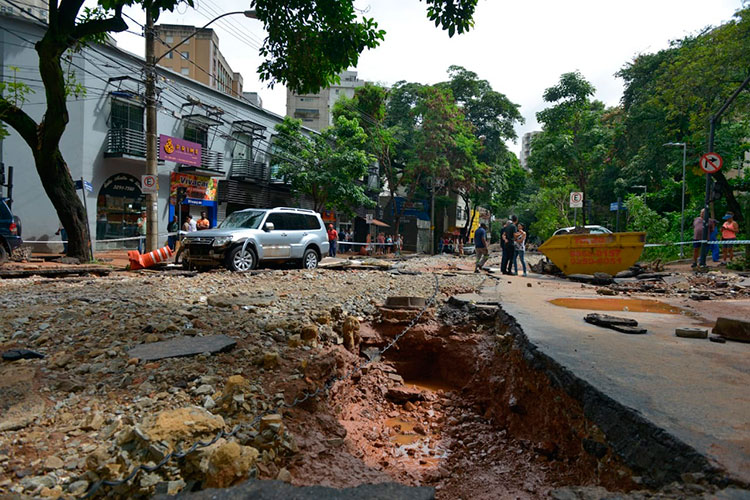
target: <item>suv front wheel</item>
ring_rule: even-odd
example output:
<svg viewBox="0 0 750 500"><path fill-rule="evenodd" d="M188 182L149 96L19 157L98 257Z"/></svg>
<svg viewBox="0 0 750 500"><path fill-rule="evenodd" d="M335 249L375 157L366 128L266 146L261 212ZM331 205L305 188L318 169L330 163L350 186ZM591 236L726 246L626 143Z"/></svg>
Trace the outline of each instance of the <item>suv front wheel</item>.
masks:
<svg viewBox="0 0 750 500"><path fill-rule="evenodd" d="M257 256L254 251L249 245L243 253L243 245L238 245L229 252L227 260L227 264L230 270L236 272L246 272L255 268L257 264Z"/></svg>
<svg viewBox="0 0 750 500"><path fill-rule="evenodd" d="M316 251L312 248L308 248L305 252L303 256L302 263L302 269L313 269L317 268L319 260L320 260L318 255Z"/></svg>
<svg viewBox="0 0 750 500"><path fill-rule="evenodd" d="M1 238L0 241L0 266L8 260L8 253L5 247L4 242Z"/></svg>

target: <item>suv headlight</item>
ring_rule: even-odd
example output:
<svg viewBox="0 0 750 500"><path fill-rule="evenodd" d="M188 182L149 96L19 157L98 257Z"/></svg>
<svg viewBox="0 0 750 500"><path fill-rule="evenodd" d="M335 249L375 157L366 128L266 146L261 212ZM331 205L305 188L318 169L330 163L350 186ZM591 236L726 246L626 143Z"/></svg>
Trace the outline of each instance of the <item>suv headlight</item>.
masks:
<svg viewBox="0 0 750 500"><path fill-rule="evenodd" d="M225 246L233 241L231 236L225 236L223 237L216 237L213 242L213 246L216 247L220 247Z"/></svg>

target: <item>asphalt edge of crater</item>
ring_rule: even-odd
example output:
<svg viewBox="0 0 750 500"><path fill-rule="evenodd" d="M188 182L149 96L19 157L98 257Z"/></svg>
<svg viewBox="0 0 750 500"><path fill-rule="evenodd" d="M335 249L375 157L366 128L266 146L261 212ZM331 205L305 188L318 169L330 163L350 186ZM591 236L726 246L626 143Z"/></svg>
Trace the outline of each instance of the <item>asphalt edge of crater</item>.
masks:
<svg viewBox="0 0 750 500"><path fill-rule="evenodd" d="M641 476L645 485L658 488L676 481L683 482L682 475L686 473L703 473L708 481L720 487L732 485L746 488L750 485L730 476L726 471L712 464L708 458L686 443L642 416L635 410L620 403L577 376L550 356L544 353L530 340L517 320L503 309L498 301L498 316L501 323L508 327L508 332L512 334L514 347L518 349L530 367L545 374L553 386L561 389L581 404L584 415L601 429L614 452L637 474Z"/></svg>

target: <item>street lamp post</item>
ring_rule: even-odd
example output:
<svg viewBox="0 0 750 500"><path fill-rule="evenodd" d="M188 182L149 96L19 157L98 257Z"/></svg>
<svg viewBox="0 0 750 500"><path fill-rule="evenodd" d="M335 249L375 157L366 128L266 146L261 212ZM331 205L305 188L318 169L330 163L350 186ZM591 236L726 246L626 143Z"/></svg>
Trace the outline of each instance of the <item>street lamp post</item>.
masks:
<svg viewBox="0 0 750 500"><path fill-rule="evenodd" d="M235 11L222 14L216 17L172 47L159 57L155 57L155 44L154 19L150 10L146 9L145 46L146 64L145 100L146 106L146 173L158 179L157 130L156 87L156 64L163 58L214 22L226 16L242 14L249 18L257 19L256 10ZM146 247L147 251L155 251L158 246L158 193L147 194L147 224Z"/></svg>
<svg viewBox="0 0 750 500"><path fill-rule="evenodd" d="M684 258L684 236L684 218L685 202L686 162L686 142L670 142L663 145L667 147L671 146L683 148L682 180L681 207L681 212L680 253L680 258Z"/></svg>

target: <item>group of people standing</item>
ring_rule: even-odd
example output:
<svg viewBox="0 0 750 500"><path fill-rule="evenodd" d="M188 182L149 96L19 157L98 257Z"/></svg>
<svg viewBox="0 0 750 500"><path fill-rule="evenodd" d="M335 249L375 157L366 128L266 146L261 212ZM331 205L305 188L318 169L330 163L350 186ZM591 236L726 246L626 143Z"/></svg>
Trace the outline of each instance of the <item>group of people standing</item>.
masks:
<svg viewBox="0 0 750 500"><path fill-rule="evenodd" d="M194 232L211 228L211 224L206 212L202 210L200 219L196 221L190 214L186 214L184 218L184 222L181 227L181 231L186 233L190 232ZM177 217L174 215L168 226L168 231L170 234L167 241L168 246L174 251L178 240L177 233L180 228L177 221Z"/></svg>
<svg viewBox="0 0 750 500"><path fill-rule="evenodd" d="M720 261L720 265L725 265L734 258L734 244L731 243L736 240L739 232L739 225L734 219L734 212L728 211L722 219L724 221L720 227L721 239L730 243L722 246L720 258L717 245L713 244L713 260L716 262ZM693 261L691 267L697 267L697 262L700 255L700 249L702 244L705 225L705 217L706 213L704 207L701 211L699 216L694 219L693 224L694 231L693 246ZM718 221L710 217L708 220L708 230L709 240L715 240L720 228L717 227Z"/></svg>
<svg viewBox="0 0 750 500"><path fill-rule="evenodd" d="M399 254L403 244L403 237L399 235L393 236L385 234L381 232L375 237L376 243L373 243L371 234L367 234L365 245L359 246L359 253L363 253L367 255L378 254L389 254L392 252ZM329 246L329 257L336 257L338 252L357 251L355 246L352 242L354 237L353 233L344 229L340 232L335 229L333 224L329 224L327 230Z"/></svg>
<svg viewBox="0 0 750 500"><path fill-rule="evenodd" d="M519 223L516 215L512 215L510 219L505 223L501 233L501 245L502 251L501 272L506 275L518 275L518 260L520 260L522 266L523 276L527 276L525 257L526 241L527 235L523 224ZM478 273L482 269L489 257L486 224L481 223L479 228L475 230L474 236L476 253L476 257L475 272Z"/></svg>

